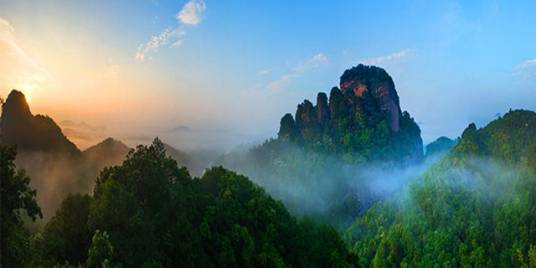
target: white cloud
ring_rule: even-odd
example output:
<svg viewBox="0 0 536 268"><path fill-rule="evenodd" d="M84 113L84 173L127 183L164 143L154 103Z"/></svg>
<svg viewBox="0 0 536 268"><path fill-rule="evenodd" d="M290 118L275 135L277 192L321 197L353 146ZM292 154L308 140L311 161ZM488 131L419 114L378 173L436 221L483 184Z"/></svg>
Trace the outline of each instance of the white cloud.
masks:
<svg viewBox="0 0 536 268"><path fill-rule="evenodd" d="M536 76L536 58L532 58L534 59L529 59L519 64L514 67L514 75L520 76L523 80L527 80L531 78Z"/></svg>
<svg viewBox="0 0 536 268"><path fill-rule="evenodd" d="M405 49L398 51L391 54L372 58L369 58L361 60L362 63L368 65L381 65L394 62L403 58L407 56L411 53L411 49Z"/></svg>
<svg viewBox="0 0 536 268"><path fill-rule="evenodd" d="M262 76L262 75L266 75L271 73L272 71L272 69L264 69L260 71L259 72L258 74Z"/></svg>
<svg viewBox="0 0 536 268"><path fill-rule="evenodd" d="M326 55L322 53L318 53L309 58L303 62L299 64L294 67L287 73L275 80L270 82L267 87L270 91L277 91L282 89L288 85L291 81L299 77L308 71L317 68L322 65L326 63L328 59Z"/></svg>
<svg viewBox="0 0 536 268"><path fill-rule="evenodd" d="M166 46L171 48L180 46L186 33L186 26L191 25L197 25L202 21L206 5L203 0L189 0L176 15L178 26L165 28L166 29L158 34L152 36L149 41L138 46L135 58L140 61L144 61L150 53L157 52L160 47Z"/></svg>
<svg viewBox="0 0 536 268"><path fill-rule="evenodd" d="M536 58L534 59L530 59L523 62L515 67L516 70L525 70L529 69L534 68L536 67Z"/></svg>
<svg viewBox="0 0 536 268"><path fill-rule="evenodd" d="M185 4L181 11L177 12L176 19L180 21L181 23L189 25L196 25L200 23L202 21L204 12L206 8L206 3L202 0L191 0Z"/></svg>
<svg viewBox="0 0 536 268"><path fill-rule="evenodd" d="M178 46L182 43L182 39L186 33L182 26L177 28L168 28L163 31L157 35L152 36L149 41L145 44L139 46L135 58L141 61L145 60L146 56L153 51L157 51L159 47L169 45L173 46Z"/></svg>

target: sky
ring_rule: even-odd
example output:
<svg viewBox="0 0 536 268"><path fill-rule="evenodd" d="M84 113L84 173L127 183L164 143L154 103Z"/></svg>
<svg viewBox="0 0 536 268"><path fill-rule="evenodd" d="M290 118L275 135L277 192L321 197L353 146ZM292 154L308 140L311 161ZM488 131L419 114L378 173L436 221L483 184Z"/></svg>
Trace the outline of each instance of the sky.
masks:
<svg viewBox="0 0 536 268"><path fill-rule="evenodd" d="M327 92L337 84L343 71L360 63L376 65L386 69L395 82L402 110L407 110L420 125L425 144L444 134L455 139L471 121L481 127L498 115L517 108L536 110L536 45L536 2L530 1L359 1L258 1L190 0L42 1L0 0L0 94L4 99L14 87L26 94L34 113L50 115L81 149L112 135L130 145L149 142L154 135L179 148L187 150L218 148L228 150L236 146L257 143L276 135L281 117L286 112L294 113L297 104L306 99L314 100L319 91Z"/></svg>

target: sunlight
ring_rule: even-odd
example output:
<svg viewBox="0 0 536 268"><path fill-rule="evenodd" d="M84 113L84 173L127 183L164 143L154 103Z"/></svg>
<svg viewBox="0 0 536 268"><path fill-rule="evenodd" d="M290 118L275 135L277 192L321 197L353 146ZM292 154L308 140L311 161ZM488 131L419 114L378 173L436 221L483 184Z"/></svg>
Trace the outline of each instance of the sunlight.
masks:
<svg viewBox="0 0 536 268"><path fill-rule="evenodd" d="M24 82L14 87L24 93L26 100L29 103L33 102L32 101L33 94L37 86L35 83L29 82Z"/></svg>

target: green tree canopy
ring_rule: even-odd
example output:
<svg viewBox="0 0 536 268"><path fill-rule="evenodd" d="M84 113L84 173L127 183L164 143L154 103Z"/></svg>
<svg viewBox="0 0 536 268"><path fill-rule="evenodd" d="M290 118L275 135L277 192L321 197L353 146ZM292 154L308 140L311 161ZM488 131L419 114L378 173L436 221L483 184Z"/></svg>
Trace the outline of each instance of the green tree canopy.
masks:
<svg viewBox="0 0 536 268"><path fill-rule="evenodd" d="M30 178L25 174L24 170L17 170L14 162L16 155L16 148L0 145L0 170L1 224L1 245L0 252L3 267L19 267L24 265L29 253L28 243L29 235L23 226L23 217L26 216L32 220L42 216L41 211L35 200L36 195L36 191L30 187Z"/></svg>

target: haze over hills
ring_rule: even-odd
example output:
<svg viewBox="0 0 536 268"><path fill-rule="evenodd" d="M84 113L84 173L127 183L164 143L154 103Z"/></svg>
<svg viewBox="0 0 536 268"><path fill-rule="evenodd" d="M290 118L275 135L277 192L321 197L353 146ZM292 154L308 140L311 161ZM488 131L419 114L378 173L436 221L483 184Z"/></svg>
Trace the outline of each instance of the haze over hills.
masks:
<svg viewBox="0 0 536 268"><path fill-rule="evenodd" d="M80 157L80 152L77 147L64 136L61 130L51 117L40 115L33 115L23 93L16 90L12 90L6 99L2 107L1 126L1 142L10 145L16 145L21 152L25 150L52 153L67 154L76 157Z"/></svg>
<svg viewBox="0 0 536 268"><path fill-rule="evenodd" d="M478 267L529 267L535 264L536 244L534 233L536 224L535 204L536 166L536 112L524 110L513 110L479 129L472 123L465 129L459 141L442 160L431 166L422 176L405 186L402 191L374 205L347 230L346 239L353 247L353 251L359 255L362 266L385 267L400 266L419 267L431 267L447 264L457 266Z"/></svg>
<svg viewBox="0 0 536 268"><path fill-rule="evenodd" d="M316 105L306 100L299 105L294 116L287 114L282 117L278 137L251 148L221 156L217 162L243 173L267 189L267 193L244 177L221 167L209 169L199 178L192 178L183 166L188 166L192 172L200 175L210 162L187 154L155 139L153 144L132 149L111 137L81 152L64 135L51 118L32 115L22 93L15 91L7 98L2 115L2 144L21 146L16 164L27 169L38 192L37 199L48 222L42 229L43 240L33 249L41 252L30 260L36 263L92 263L92 243L100 239L119 250L106 256L124 264L155 263L238 265L292 263L302 266L327 266L336 263L357 267L430 266L445 264L476 266L507 266L512 263L521 266L531 263L536 255L536 241L529 226L536 226L533 191L536 179L536 113L524 110L511 111L479 130L472 122L456 141L442 136L428 146L424 158L419 127L406 111L402 113L393 81L384 69L360 65L346 71L341 78L341 88L332 88L329 99L326 94L319 92ZM165 242L171 235L187 250L172 251ZM26 129L50 139L45 146L36 143ZM150 250L133 254L137 244L151 243ZM318 227L317 222L330 224L344 235L345 245L332 227ZM310 219L303 221L294 219L289 212ZM259 233L259 218L263 224ZM247 256L236 260L236 255Z"/></svg>
<svg viewBox="0 0 536 268"><path fill-rule="evenodd" d="M455 146L458 141L457 140L453 140L447 137L443 136L441 136L434 141L426 145L426 157L428 158L437 156L448 152L451 148Z"/></svg>
<svg viewBox="0 0 536 268"><path fill-rule="evenodd" d="M219 267L338 267L342 268L479 267L536 268L536 26L536 1L325 1L219 1L215 0L89 1L0 0L0 267L110 268Z"/></svg>
<svg viewBox="0 0 536 268"><path fill-rule="evenodd" d="M332 88L328 99L325 93L318 93L316 106L307 100L297 106L295 117L288 113L282 117L277 139L271 139L249 150L231 153L219 160L224 166L242 172L264 187L277 198L281 198L294 214L317 215L342 229L378 199L394 191L410 178L422 171L423 147L419 127L407 112L401 112L399 101L393 80L386 71L378 67L359 65L345 71L340 79L340 89L336 87Z"/></svg>
<svg viewBox="0 0 536 268"><path fill-rule="evenodd" d="M131 149L121 141L109 138L82 151L63 134L61 129L50 117L43 115L33 115L23 93L12 89L2 107L2 114L0 118L0 144L16 146L18 153L16 160L17 166L25 169L32 179L32 186L38 190L37 200L43 211L46 220L51 217L64 197L72 193L88 193L92 192L96 177L103 168L120 164L122 163ZM167 153L178 162L180 166L191 166L191 160L189 155L166 144ZM200 172L205 168L195 167Z"/></svg>

